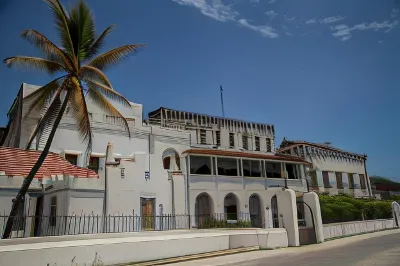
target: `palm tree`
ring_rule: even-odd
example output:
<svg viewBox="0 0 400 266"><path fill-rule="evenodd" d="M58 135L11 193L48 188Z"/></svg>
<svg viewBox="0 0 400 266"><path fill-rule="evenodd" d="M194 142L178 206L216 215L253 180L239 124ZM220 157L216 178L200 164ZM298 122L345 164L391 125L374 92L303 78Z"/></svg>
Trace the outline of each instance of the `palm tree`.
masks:
<svg viewBox="0 0 400 266"><path fill-rule="evenodd" d="M28 96L29 100L33 103L27 113L45 111L28 142L27 148L29 148L37 133L45 127L51 129L46 144L37 161L24 181L15 199L3 234L3 238L9 238L12 227L19 205L23 199L34 177L44 161L48 153L58 126L67 106L72 110L71 114L76 121L83 141L87 142L89 152L92 144L92 135L85 97L90 97L93 103L112 115L121 117L130 136L127 122L117 109L108 101L111 98L129 106L129 102L121 95L115 91L103 71L119 62L130 54L145 46L141 44L132 44L119 47L99 55L97 55L102 47L105 39L114 28L114 26L109 26L99 35L95 35L94 19L90 9L84 1L80 0L67 12L58 0L44 0L51 10L56 28L60 38L61 47L56 45L38 31L30 29L22 31L22 37L44 52L45 58L41 58L22 56L17 56L4 59L8 67L16 67L40 70L52 74L58 74L58 77L43 86ZM49 108L45 109L47 102Z"/></svg>

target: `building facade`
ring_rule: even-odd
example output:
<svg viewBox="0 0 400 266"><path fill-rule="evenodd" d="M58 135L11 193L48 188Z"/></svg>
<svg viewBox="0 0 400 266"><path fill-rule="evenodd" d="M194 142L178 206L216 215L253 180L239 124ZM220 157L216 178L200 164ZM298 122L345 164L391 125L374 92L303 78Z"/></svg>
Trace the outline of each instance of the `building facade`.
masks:
<svg viewBox="0 0 400 266"><path fill-rule="evenodd" d="M366 166L367 156L349 152L339 149L333 147L329 144L320 144L304 141L292 141L284 138L278 150L278 154L290 154L303 159L310 163L312 166L309 170L309 188L311 191L324 192L334 195L339 193L352 195L356 197L371 197L372 193L370 180L367 173Z"/></svg>

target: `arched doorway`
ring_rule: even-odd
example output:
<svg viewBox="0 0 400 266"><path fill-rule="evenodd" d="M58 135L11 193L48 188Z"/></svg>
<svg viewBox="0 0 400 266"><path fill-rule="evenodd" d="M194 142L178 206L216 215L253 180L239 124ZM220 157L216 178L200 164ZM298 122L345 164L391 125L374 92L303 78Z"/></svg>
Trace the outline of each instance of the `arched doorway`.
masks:
<svg viewBox="0 0 400 266"><path fill-rule="evenodd" d="M271 204L272 220L273 228L279 228L279 214L277 201L277 197L275 194L271 199Z"/></svg>
<svg viewBox="0 0 400 266"><path fill-rule="evenodd" d="M198 228L204 228L205 225L207 221L211 218L213 210L212 201L211 197L206 193L202 193L196 197L195 208L195 216L196 224Z"/></svg>
<svg viewBox="0 0 400 266"><path fill-rule="evenodd" d="M224 212L227 220L237 221L238 219L238 201L236 195L232 193L230 193L226 195L224 199Z"/></svg>
<svg viewBox="0 0 400 266"><path fill-rule="evenodd" d="M180 170L180 159L179 155L174 149L170 148L168 148L163 152L162 157L163 168L167 170L171 170L178 171Z"/></svg>
<svg viewBox="0 0 400 266"><path fill-rule="evenodd" d="M261 204L259 196L256 194L254 194L250 196L249 201L249 206L250 218L252 226L252 227L256 227L260 228L263 226L262 225Z"/></svg>

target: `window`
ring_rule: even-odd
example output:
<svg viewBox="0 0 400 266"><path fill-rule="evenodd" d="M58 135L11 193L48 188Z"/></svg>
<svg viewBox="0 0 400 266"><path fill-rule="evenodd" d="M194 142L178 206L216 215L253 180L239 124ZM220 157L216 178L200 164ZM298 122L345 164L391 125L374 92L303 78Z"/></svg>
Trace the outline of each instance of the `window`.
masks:
<svg viewBox="0 0 400 266"><path fill-rule="evenodd" d="M331 188L329 180L329 173L326 171L322 171L323 178L324 188Z"/></svg>
<svg viewBox="0 0 400 266"><path fill-rule="evenodd" d="M242 135L242 145L243 149L248 150L248 136L246 135Z"/></svg>
<svg viewBox="0 0 400 266"><path fill-rule="evenodd" d="M282 178L281 167L281 163L269 162L265 162L265 164L266 174L267 178Z"/></svg>
<svg viewBox="0 0 400 266"><path fill-rule="evenodd" d="M359 174L360 183L361 189L366 189L366 182L364 174Z"/></svg>
<svg viewBox="0 0 400 266"><path fill-rule="evenodd" d="M298 164L285 163L285 166L287 174L287 178L290 179L300 179L300 175L299 166Z"/></svg>
<svg viewBox="0 0 400 266"><path fill-rule="evenodd" d="M180 159L179 155L174 149L168 148L163 152L162 157L163 168L166 170L180 170Z"/></svg>
<svg viewBox="0 0 400 266"><path fill-rule="evenodd" d="M319 184L318 186L318 182L316 170L311 171L309 172L311 177L311 187L316 188L318 188Z"/></svg>
<svg viewBox="0 0 400 266"><path fill-rule="evenodd" d="M229 133L229 144L230 148L234 148L235 146L235 144L234 133Z"/></svg>
<svg viewBox="0 0 400 266"><path fill-rule="evenodd" d="M260 151L260 138L257 136L255 136L255 149L256 151Z"/></svg>
<svg viewBox="0 0 400 266"><path fill-rule="evenodd" d="M266 141L266 151L268 152L272 152L272 150L271 139L267 138Z"/></svg>
<svg viewBox="0 0 400 266"><path fill-rule="evenodd" d="M342 173L340 172L335 172L336 178L337 187L338 189L342 189L345 187L343 186Z"/></svg>
<svg viewBox="0 0 400 266"><path fill-rule="evenodd" d="M195 156L190 156L190 174L203 175L211 175L211 157Z"/></svg>
<svg viewBox="0 0 400 266"><path fill-rule="evenodd" d="M99 167L99 157L93 157L91 156L89 160L89 166L88 168L95 171L97 173L98 173Z"/></svg>
<svg viewBox="0 0 400 266"><path fill-rule="evenodd" d="M78 155L72 154L65 154L65 158L70 164L77 165L78 157Z"/></svg>
<svg viewBox="0 0 400 266"><path fill-rule="evenodd" d="M171 169L170 168L170 158L172 158L168 156L168 157L163 158L163 168L167 170Z"/></svg>
<svg viewBox="0 0 400 266"><path fill-rule="evenodd" d="M261 166L260 161L254 160L243 160L243 175L247 177L261 177Z"/></svg>
<svg viewBox="0 0 400 266"><path fill-rule="evenodd" d="M237 159L227 158L217 158L218 174L218 175L233 176L239 176L238 172L238 168Z"/></svg>
<svg viewBox="0 0 400 266"><path fill-rule="evenodd" d="M207 136L206 132L207 134L206 130L202 129L198 130L199 133L198 133L200 141L199 143L202 144L207 144L207 139L206 134Z"/></svg>
<svg viewBox="0 0 400 266"><path fill-rule="evenodd" d="M57 207L57 198L58 197L54 196L52 198L51 196L50 209L50 221L49 219L50 226L54 226L56 225Z"/></svg>
<svg viewBox="0 0 400 266"><path fill-rule="evenodd" d="M354 189L354 178L352 173L348 173L349 188L350 189Z"/></svg>
<svg viewBox="0 0 400 266"><path fill-rule="evenodd" d="M219 146L221 145L221 138L220 131L216 131L215 134L216 132L216 145Z"/></svg>

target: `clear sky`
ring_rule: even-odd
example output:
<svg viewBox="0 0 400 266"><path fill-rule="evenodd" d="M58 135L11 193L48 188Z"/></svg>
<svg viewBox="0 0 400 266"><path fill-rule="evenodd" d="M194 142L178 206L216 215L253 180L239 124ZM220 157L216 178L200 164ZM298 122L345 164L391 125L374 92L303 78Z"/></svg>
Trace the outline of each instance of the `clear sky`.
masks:
<svg viewBox="0 0 400 266"><path fill-rule="evenodd" d="M319 142L331 141L334 146L347 150L368 155L368 173L400 178L400 118L400 28L400 1L394 0L159 0L116 0L110 1L88 0L95 15L98 32L113 23L118 27L108 40L106 48L129 43L148 43L147 47L119 66L107 73L114 87L132 101L144 104L144 115L160 106L221 116L219 85L223 84L226 116L240 119L275 124L278 145L283 137ZM0 0L0 58L16 55L39 55L38 51L18 36L24 28L36 28L58 44L50 12L41 0ZM43 84L51 78L38 72L20 72L8 68L3 63L0 67L1 94L0 105L0 125L6 125L6 114L22 82L39 85ZM61 1L67 7L73 0Z"/></svg>

